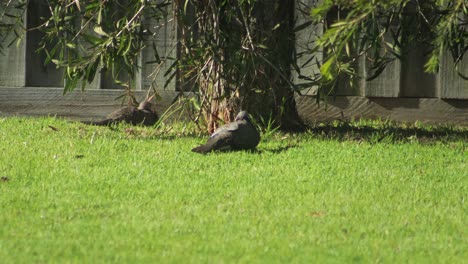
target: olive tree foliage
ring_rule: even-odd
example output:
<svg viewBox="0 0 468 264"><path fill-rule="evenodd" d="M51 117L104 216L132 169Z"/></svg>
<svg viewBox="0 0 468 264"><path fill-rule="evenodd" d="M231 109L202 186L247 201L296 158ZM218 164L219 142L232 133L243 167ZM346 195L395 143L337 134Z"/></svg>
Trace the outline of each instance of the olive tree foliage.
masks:
<svg viewBox="0 0 468 264"><path fill-rule="evenodd" d="M65 84L64 93L71 91L80 85L84 90L87 83L91 83L99 71L104 70L111 72L114 79L118 82L128 77L134 79L139 68L138 57L143 48L148 45L148 41L153 35L152 29L145 21L160 19L168 15L166 6L170 5L170 1L126 0L49 0L45 1L41 0L50 10L49 16L41 17L43 23L27 30L41 30L44 34L37 51L47 53L45 64L52 63L63 69ZM1 2L4 11L3 15L16 18L15 23L7 24L9 33L14 32L18 37L22 33L17 33L21 16L8 14L8 10L17 9L25 10L29 1L13 1ZM5 24L2 16L1 23Z"/></svg>
<svg viewBox="0 0 468 264"><path fill-rule="evenodd" d="M73 90L80 81L83 88L93 80L98 70L104 69L111 72L114 80L119 81L127 74L133 81L139 69L138 58L143 48L147 45L147 40L153 36L152 28L146 26L145 19L160 19L167 15L167 11L163 8L168 5L169 1L118 0L113 1L101 0L80 1L76 0L48 0L51 11L51 15L40 28L46 33L42 47L52 62L58 66L64 68L65 92Z"/></svg>
<svg viewBox="0 0 468 264"><path fill-rule="evenodd" d="M454 60L455 69L465 80L458 66L468 49L468 1L464 0L398 0L360 1L338 0L325 0L311 10L311 16L315 25L323 24L325 28L324 34L318 38L316 52L320 50L324 53L324 58L320 66L320 81L323 87L329 87L334 85L340 75L345 75L352 78L363 78L353 65L359 58L365 58L370 72L365 77L370 80L378 76L391 61L402 58L414 42L428 48L424 70L429 73L434 73L438 71L441 57L448 52ZM324 94L331 92L322 90Z"/></svg>

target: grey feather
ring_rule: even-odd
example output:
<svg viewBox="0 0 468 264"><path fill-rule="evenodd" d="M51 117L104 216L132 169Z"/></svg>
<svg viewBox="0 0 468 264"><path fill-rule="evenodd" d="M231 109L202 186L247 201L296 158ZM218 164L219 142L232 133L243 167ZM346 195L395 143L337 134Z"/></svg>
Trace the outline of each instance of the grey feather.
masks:
<svg viewBox="0 0 468 264"><path fill-rule="evenodd" d="M254 149L258 144L260 140L260 134L253 124L252 124L246 111L241 111L236 117L235 121L220 127L212 134L206 143L197 147L192 149L193 152L204 153L212 151L234 149L232 150Z"/></svg>

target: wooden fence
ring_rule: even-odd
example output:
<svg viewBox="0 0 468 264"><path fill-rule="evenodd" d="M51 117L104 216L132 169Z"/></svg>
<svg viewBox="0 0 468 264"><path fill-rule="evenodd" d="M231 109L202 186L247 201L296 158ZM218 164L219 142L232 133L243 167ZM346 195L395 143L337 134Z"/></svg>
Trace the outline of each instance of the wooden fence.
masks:
<svg viewBox="0 0 468 264"><path fill-rule="evenodd" d="M463 80L453 69L452 59L448 55L441 58L440 70L438 74L427 74L423 72L425 47L416 42L403 60L394 62L388 66L378 78L368 82L361 80L352 87L345 85L338 87L337 96L329 99L327 103L316 104L314 86L309 87L303 95L296 95L296 101L300 114L307 123L339 119L368 118L377 118L412 122L418 120L423 122L468 124L468 81ZM122 89L105 72L101 72L87 88L85 92L77 91L64 95L62 73L51 64L44 66L44 55L35 52L42 34L37 31L29 31L18 47L10 47L4 51L4 55L0 55L0 115L55 115L75 119L100 118L121 105L121 101L114 99L122 93ZM136 80L136 95L140 99L146 95L146 91L153 85L158 91L162 98L158 103L158 110L163 111L168 107L177 95L178 85L177 78L172 79L167 88L163 89L167 76L152 74L157 65L148 63L154 56L152 48L147 48L142 53L140 62L141 70ZM152 25L157 37L156 41L158 53L162 56L176 57L177 31L173 20L169 18L161 23ZM311 27L296 33L296 48L298 55L314 45L315 37L323 29ZM46 7L41 1L31 1L25 20L29 29L38 25L39 17L48 15ZM314 0L296 0L296 24L300 25L309 19L309 13L304 11L313 4ZM301 56L297 61L301 68L301 75L310 76L318 71L317 66L311 63L308 56ZM468 77L468 57L461 64L462 73ZM362 59L358 65L359 70L366 76L366 62ZM293 78L296 84L305 84L296 74ZM171 63L161 65L163 73Z"/></svg>

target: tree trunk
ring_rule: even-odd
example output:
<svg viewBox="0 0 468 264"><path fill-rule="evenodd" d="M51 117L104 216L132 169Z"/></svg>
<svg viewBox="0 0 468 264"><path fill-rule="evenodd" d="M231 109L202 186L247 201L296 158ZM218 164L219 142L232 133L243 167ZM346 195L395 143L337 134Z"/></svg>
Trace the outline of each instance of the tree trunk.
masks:
<svg viewBox="0 0 468 264"><path fill-rule="evenodd" d="M200 111L207 123L208 131L212 132L221 122L231 122L239 110L246 110L254 116L257 121L263 120L265 124L271 122L283 129L290 130L302 129L303 127L295 106L293 86L290 81L291 77L290 70L294 42L292 36L293 28L294 0L274 0L250 2L230 1L221 3L213 0L191 1L195 13L194 20L189 21L185 20L183 27L191 26L189 30L184 28L184 32L191 32L190 36L197 36L196 40L186 35L183 39L183 69L190 73L183 75L191 79L197 79L196 85L200 96ZM196 27L192 27L193 21L197 21Z"/></svg>
<svg viewBox="0 0 468 264"><path fill-rule="evenodd" d="M254 29L257 33L255 42L260 43L264 42L268 52L263 53L259 53L259 68L265 73L252 76L252 81L264 92L260 93L251 92L250 99L246 108L265 119L271 117L280 128L284 130L302 130L304 126L298 115L294 98L294 87L291 81L291 67L293 58L294 42L294 0L269 0L265 1L258 1L255 11L255 17L258 21L258 26Z"/></svg>

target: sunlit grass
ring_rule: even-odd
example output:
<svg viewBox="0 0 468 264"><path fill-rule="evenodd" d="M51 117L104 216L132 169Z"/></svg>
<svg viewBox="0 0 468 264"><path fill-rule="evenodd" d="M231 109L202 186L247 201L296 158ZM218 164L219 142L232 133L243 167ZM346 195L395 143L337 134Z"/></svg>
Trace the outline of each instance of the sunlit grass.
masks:
<svg viewBox="0 0 468 264"><path fill-rule="evenodd" d="M465 201L467 190L467 130L463 128L446 128L411 126L395 127L385 123L363 122L344 124L319 125L302 134L267 133L256 151L201 154L192 153L190 149L205 140L205 136L180 124L172 127L150 128L119 126L111 128L90 126L47 118L0 118L0 204L0 258L2 263L73 262L84 263L95 262L248 262L278 263L371 262L462 263L468 258L467 209Z"/></svg>

